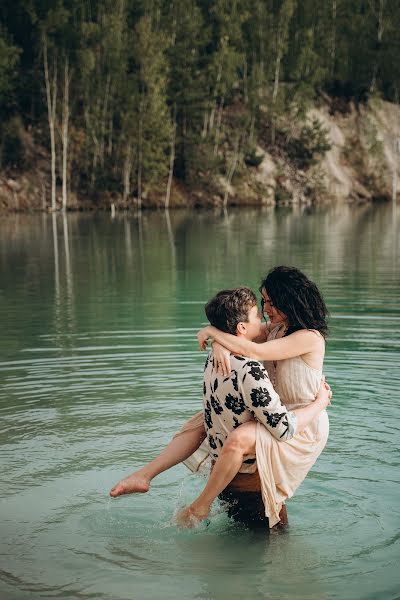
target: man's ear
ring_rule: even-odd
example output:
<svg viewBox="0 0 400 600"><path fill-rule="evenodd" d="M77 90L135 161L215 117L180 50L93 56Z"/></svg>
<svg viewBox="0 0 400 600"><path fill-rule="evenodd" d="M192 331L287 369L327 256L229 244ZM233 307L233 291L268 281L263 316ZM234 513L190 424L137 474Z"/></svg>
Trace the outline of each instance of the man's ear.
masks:
<svg viewBox="0 0 400 600"><path fill-rule="evenodd" d="M246 324L244 322L240 322L237 324L236 331L237 329L237 334L240 334L245 335L247 332Z"/></svg>

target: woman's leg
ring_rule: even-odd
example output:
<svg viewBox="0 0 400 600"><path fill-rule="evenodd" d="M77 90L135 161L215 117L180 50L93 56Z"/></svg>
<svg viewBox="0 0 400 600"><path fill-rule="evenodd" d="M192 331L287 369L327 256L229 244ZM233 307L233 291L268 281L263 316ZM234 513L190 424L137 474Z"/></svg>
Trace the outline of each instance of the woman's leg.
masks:
<svg viewBox="0 0 400 600"><path fill-rule="evenodd" d="M232 480L238 472L242 464L244 455L255 454L256 434L256 423L253 421L242 425L230 433L226 440L219 456L215 463L206 486L201 494L191 505L184 509L178 514L177 521L180 526L191 526L195 521L204 519L208 516L212 503L216 498Z"/></svg>
<svg viewBox="0 0 400 600"><path fill-rule="evenodd" d="M123 479L110 490L110 496L115 497L125 494L136 493L144 493L149 490L151 481L154 477L190 457L199 447L205 438L205 433L204 426L202 425L194 429L184 430L174 437L165 449L152 461L140 469L129 476Z"/></svg>

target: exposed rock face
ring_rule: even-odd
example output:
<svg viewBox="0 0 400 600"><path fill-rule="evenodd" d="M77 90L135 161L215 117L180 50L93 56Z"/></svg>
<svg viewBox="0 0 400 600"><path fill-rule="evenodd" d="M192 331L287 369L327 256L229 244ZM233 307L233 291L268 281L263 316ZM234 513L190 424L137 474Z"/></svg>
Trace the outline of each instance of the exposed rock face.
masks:
<svg viewBox="0 0 400 600"><path fill-rule="evenodd" d="M328 151L321 162L321 170L324 174L325 178L325 184L330 196L337 198L351 198L353 183L353 174L343 159L343 154L346 147L346 139L345 134L341 127L343 125L340 118L330 116L327 110L318 109L314 109L310 112L310 116L315 117L323 124L328 133L331 144L331 150Z"/></svg>
<svg viewBox="0 0 400 600"><path fill-rule="evenodd" d="M349 104L345 113L335 111L334 100L325 97L323 105L309 110L308 120L317 119L325 129L331 147L316 164L306 167L300 167L289 160L285 153L260 141L255 153L263 158L257 166L241 166L239 176L230 181L220 175L203 177L201 172L195 191L175 181L172 189L170 207L222 205L226 199L228 204L243 205L302 204L332 201L370 201L376 199L389 199L400 194L400 106L377 99L370 100L368 104L356 106ZM50 203L50 185L49 158L45 148L33 146L32 136L25 132L26 142L30 155L30 169L22 174L12 170L0 174L0 210L47 210ZM109 208L112 202L116 208L127 208L135 206L134 198L125 203L120 199L106 194L96 202L81 198L72 193L69 198L69 207L75 209ZM149 206L163 206L165 196L160 193L149 196L147 201ZM212 185L208 189L205 184L207 179ZM61 208L61 197L57 201Z"/></svg>
<svg viewBox="0 0 400 600"><path fill-rule="evenodd" d="M350 104L345 114L334 112L328 101L321 107L310 110L307 115L309 120L318 119L326 131L331 147L325 154L317 165L306 169L296 168L280 156L273 156L261 148L258 150L265 153L264 159L255 172L252 180L265 188L271 189L275 202L282 204L292 204L331 201L365 201L377 199L388 199L400 193L400 186L396 184L400 177L400 106L374 98L368 105L355 106Z"/></svg>
<svg viewBox="0 0 400 600"><path fill-rule="evenodd" d="M351 105L348 113L344 115L338 113L330 114L329 106L310 110L310 117L317 117L329 133L331 148L325 155L320 164L324 179L328 197L340 200L356 200L391 199L393 192L393 183L400 174L400 106L380 100L374 99L367 105L361 105L357 108Z"/></svg>

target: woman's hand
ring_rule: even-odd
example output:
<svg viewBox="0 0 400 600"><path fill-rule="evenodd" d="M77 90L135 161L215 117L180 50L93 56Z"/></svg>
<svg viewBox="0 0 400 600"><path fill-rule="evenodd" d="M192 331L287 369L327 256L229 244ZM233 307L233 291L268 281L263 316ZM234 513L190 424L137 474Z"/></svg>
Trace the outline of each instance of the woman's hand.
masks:
<svg viewBox="0 0 400 600"><path fill-rule="evenodd" d="M325 378L323 375L321 382L319 390L316 397L316 401L320 403L323 409L327 408L331 403L332 393L331 389L329 385L325 380Z"/></svg>
<svg viewBox="0 0 400 600"><path fill-rule="evenodd" d="M212 344L214 360L214 368L218 371L222 373L225 377L230 375L231 370L231 366L230 361L231 352L223 346L218 343L214 341Z"/></svg>
<svg viewBox="0 0 400 600"><path fill-rule="evenodd" d="M208 342L208 338L210 337L209 332L209 327L207 326L200 330L197 334L200 352L206 350Z"/></svg>

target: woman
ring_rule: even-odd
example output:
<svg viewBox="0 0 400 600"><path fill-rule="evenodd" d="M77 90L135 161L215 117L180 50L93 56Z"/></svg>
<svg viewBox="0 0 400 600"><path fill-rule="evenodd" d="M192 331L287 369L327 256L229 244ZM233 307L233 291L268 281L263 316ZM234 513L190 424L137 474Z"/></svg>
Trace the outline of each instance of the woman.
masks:
<svg viewBox="0 0 400 600"><path fill-rule="evenodd" d="M277 267L270 272L261 284L262 307L270 319L265 329L266 341L257 343L221 331L209 325L198 333L199 347L204 350L210 337L233 353L265 361L271 381L286 408L295 412L315 401L321 381L327 331L326 317L327 310L323 299L315 284L297 269L289 267ZM328 416L324 410L316 416L290 440L283 442L278 441L259 423L246 423L230 434L214 467L212 475L204 491L192 504L178 515L180 524L188 525L207 516L213 501L233 477L232 464L239 464L245 455L256 454L265 512L271 526L279 522L279 514L286 499L291 497L305 477L326 444L329 431ZM220 364L225 376L230 372L229 358L231 353L214 345L214 359Z"/></svg>
<svg viewBox="0 0 400 600"><path fill-rule="evenodd" d="M272 383L288 408L295 409L313 402L320 386L327 331L326 319L327 311L321 295L315 285L297 269L289 267L277 267L271 271L263 281L261 286L263 311L268 315L270 321L265 328L265 341L261 343L251 342L206 326L198 335L200 348L204 350L207 338L211 336L230 351L265 361ZM275 442L266 429L253 423L243 425L230 434L227 441L232 437L243 454L252 454L247 449L256 447L257 464L261 480L261 488L266 514L270 520L270 526L279 521L279 512L286 499L290 497L306 475L325 445L329 428L327 415L324 410L313 422L287 442ZM148 491L152 478L163 471L189 457L198 448L205 436L201 415L194 416L156 459L115 486L110 493L113 497L127 493ZM181 516L183 521L206 518L211 502L221 490L208 484L205 491ZM214 348L214 354L218 354L223 370L229 373L229 353ZM275 483L278 470L288 474L282 488L277 490ZM214 473L225 468L221 455L214 468Z"/></svg>

